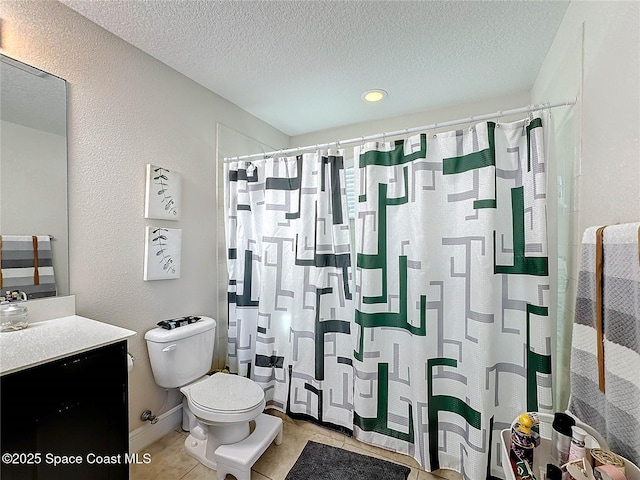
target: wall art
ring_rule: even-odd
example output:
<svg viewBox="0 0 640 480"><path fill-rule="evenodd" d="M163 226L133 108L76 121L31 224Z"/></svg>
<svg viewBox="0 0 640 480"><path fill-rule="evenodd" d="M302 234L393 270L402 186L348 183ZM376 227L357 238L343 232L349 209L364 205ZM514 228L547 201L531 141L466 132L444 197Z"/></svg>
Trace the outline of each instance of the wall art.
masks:
<svg viewBox="0 0 640 480"><path fill-rule="evenodd" d="M145 218L150 219L179 220L181 215L181 175L165 168L147 163L146 173L145 212Z"/></svg>
<svg viewBox="0 0 640 480"><path fill-rule="evenodd" d="M144 281L152 280L175 279L180 278L181 248L181 243L182 229L175 229L151 226L147 226L145 233Z"/></svg>

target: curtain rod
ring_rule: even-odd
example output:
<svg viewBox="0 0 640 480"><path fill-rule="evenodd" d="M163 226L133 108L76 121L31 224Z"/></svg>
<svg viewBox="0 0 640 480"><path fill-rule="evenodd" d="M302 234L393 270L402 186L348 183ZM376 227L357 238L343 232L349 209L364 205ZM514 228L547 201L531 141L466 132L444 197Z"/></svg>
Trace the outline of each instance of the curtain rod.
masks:
<svg viewBox="0 0 640 480"><path fill-rule="evenodd" d="M402 135L406 135L417 132L479 121L489 120L517 114L531 112L537 110L568 106L573 105L577 103L577 97L565 101L553 103L549 102L540 104L533 104L523 107L476 116L451 121L439 122L429 125L376 134L367 136L356 137L351 139L299 147L284 149L268 152L247 155L227 157L224 158L224 164L233 161L260 158L268 158L273 156L300 152L308 150L314 150L357 143L361 143L382 138Z"/></svg>

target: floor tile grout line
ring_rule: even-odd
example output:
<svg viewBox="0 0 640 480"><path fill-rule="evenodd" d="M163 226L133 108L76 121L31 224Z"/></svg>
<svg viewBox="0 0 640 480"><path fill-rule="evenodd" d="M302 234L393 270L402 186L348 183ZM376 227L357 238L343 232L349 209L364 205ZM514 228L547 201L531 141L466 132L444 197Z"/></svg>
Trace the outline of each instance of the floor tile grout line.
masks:
<svg viewBox="0 0 640 480"><path fill-rule="evenodd" d="M179 480L181 480L185 478L188 475L194 470L198 467L199 464L196 464L182 476L181 476Z"/></svg>

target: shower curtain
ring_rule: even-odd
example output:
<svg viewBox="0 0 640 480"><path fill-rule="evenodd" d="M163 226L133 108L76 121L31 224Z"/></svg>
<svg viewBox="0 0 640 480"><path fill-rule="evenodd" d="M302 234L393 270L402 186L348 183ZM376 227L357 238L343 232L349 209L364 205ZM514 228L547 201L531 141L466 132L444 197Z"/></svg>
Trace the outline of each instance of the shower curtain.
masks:
<svg viewBox="0 0 640 480"><path fill-rule="evenodd" d="M353 320L349 232L344 181L343 150L318 152L283 158L271 158L254 162L235 162L225 165L225 201L229 283L229 346L228 361L231 372L250 377L264 389L268 407L340 429L351 430L353 421L353 342L351 336Z"/></svg>
<svg viewBox="0 0 640 480"><path fill-rule="evenodd" d="M542 119L532 117L509 125L487 122L447 133L423 134L395 142L369 143L356 147L355 279L351 288L351 264L342 154L315 153L253 162L235 162L225 165L229 288L229 364L232 372L252 378L265 389L269 407L353 432L357 439L414 457L426 470L453 469L474 480L503 475L499 435L522 411L552 412L550 298L546 228L546 177Z"/></svg>
<svg viewBox="0 0 640 480"><path fill-rule="evenodd" d="M541 118L531 118L512 124L481 123L473 127L435 135L422 134L402 141L366 144L355 148L357 205L356 212L354 398L354 436L363 441L413 456L426 470L453 469L474 480L502 474L501 463L509 460L500 457L500 433L523 411L552 412L548 261L546 231L546 178Z"/></svg>

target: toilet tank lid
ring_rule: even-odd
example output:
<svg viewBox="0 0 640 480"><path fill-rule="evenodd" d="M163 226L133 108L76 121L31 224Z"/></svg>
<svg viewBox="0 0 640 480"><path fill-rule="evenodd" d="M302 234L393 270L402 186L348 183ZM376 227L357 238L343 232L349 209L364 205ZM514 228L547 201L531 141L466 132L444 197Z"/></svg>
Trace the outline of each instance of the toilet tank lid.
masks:
<svg viewBox="0 0 640 480"><path fill-rule="evenodd" d="M197 322L173 329L166 329L159 327L154 328L146 332L144 337L148 342L163 343L171 342L192 336L215 328L216 324L215 320L209 317L201 316L201 319Z"/></svg>

